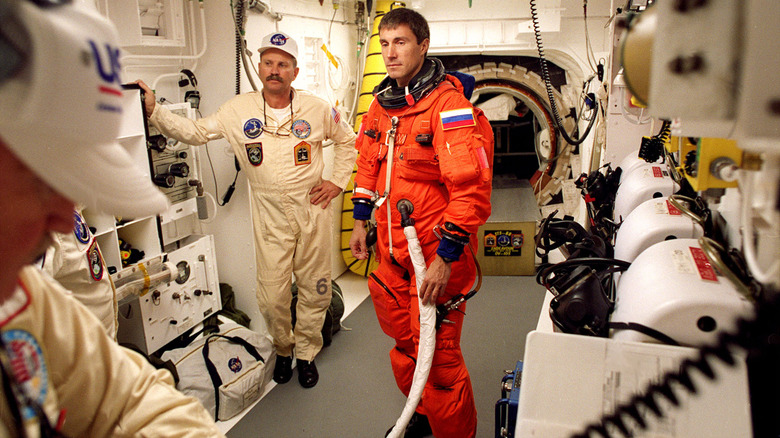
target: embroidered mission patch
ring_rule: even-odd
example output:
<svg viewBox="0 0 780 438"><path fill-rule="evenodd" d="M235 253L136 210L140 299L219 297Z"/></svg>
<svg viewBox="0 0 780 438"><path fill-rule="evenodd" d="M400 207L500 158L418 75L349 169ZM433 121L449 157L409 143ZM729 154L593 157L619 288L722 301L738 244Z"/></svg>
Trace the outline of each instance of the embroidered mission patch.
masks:
<svg viewBox="0 0 780 438"><path fill-rule="evenodd" d="M262 142L258 142L256 143L251 143L245 144L246 151L249 162L254 166L258 166L262 164L263 158Z"/></svg>
<svg viewBox="0 0 780 438"><path fill-rule="evenodd" d="M74 234L78 241L85 244L89 242L90 237L90 233L88 228L84 219L78 212L74 212Z"/></svg>
<svg viewBox="0 0 780 438"><path fill-rule="evenodd" d="M311 146L306 142L301 142L294 147L295 165L305 165L311 163Z"/></svg>
<svg viewBox="0 0 780 438"><path fill-rule="evenodd" d="M230 358L228 361L228 366L231 371L235 373L236 373L240 372L243 367L240 357L236 357L234 358Z"/></svg>
<svg viewBox="0 0 780 438"><path fill-rule="evenodd" d="M259 137L262 133L262 128L263 124L258 118L253 118L246 121L243 127L244 134L249 138L255 138Z"/></svg>
<svg viewBox="0 0 780 438"><path fill-rule="evenodd" d="M308 137L311 133L311 127L309 123L303 119L299 119L292 123L292 131L295 136L300 139L304 139Z"/></svg>
<svg viewBox="0 0 780 438"><path fill-rule="evenodd" d="M87 252L87 258L90 268L90 273L92 278L96 281L100 281L103 277L104 270L103 269L103 261L96 239L89 248Z"/></svg>
<svg viewBox="0 0 780 438"><path fill-rule="evenodd" d="M19 385L24 389L24 394L42 406L49 390L49 378L47 369L40 345L35 337L29 332L18 329L11 329L1 334L10 365L10 371ZM36 418L37 412L30 406L22 406L22 415L24 419Z"/></svg>

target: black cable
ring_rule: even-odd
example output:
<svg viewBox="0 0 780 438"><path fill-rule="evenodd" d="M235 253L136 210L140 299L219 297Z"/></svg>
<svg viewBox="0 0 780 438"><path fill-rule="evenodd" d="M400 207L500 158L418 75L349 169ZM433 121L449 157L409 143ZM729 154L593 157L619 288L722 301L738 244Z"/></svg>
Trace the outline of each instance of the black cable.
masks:
<svg viewBox="0 0 780 438"><path fill-rule="evenodd" d="M217 178L216 177L213 162L208 148L208 144L207 142L204 146L208 159L211 172L215 187L215 193L219 193ZM218 200L217 202L219 206L224 206L224 204L220 204Z"/></svg>
<svg viewBox="0 0 780 438"><path fill-rule="evenodd" d="M574 183L579 188L585 202L591 232L605 241L610 249L613 249L612 244L616 231L619 226L612 221L615 198L618 188L622 169L619 167L613 171L609 162L588 174L583 173ZM605 169L605 173L601 173L601 169Z"/></svg>
<svg viewBox="0 0 780 438"><path fill-rule="evenodd" d="M244 20L245 6L245 0L238 0L234 11L231 12L235 15L236 24L235 39L235 52L236 56L235 65L235 94L238 95L242 92L240 88L241 81L241 59L243 47L242 40L242 36Z"/></svg>
<svg viewBox="0 0 780 438"><path fill-rule="evenodd" d="M554 217L556 210L541 221L538 232L535 237L536 254L541 258L547 257L550 252L563 246L569 257L606 257L611 255L612 247L608 248L604 239L586 230L576 221L568 219L559 219Z"/></svg>
<svg viewBox="0 0 780 438"><path fill-rule="evenodd" d="M234 8L231 0L231 13L233 14L235 23L235 52L236 56L235 63L235 95L241 94L241 63L243 51L244 50L242 33L244 32L245 11L245 0L238 0ZM237 159L234 156L236 171L233 181L223 196L221 204L218 200L217 203L220 207L227 204L231 198L233 194L240 169ZM215 192L218 193L216 179L212 163L212 173L215 183ZM211 164L211 159L209 154L209 160Z"/></svg>
<svg viewBox="0 0 780 438"><path fill-rule="evenodd" d="M553 122L566 142L571 145L579 145L586 139L595 121L596 117L592 117L583 134L576 140L572 139L565 130L558 110L553 91L546 59L544 55L544 51L539 24L539 20L535 0L529 0L536 43L539 56L542 78L544 80L550 106L554 117ZM597 101L595 105L600 106ZM578 129L575 125L575 131Z"/></svg>
<svg viewBox="0 0 780 438"><path fill-rule="evenodd" d="M234 157L234 164L236 168L236 172L233 181L224 194L222 202L219 206L223 206L229 202L234 192L237 179L240 169L238 161L236 157Z"/></svg>
<svg viewBox="0 0 780 438"><path fill-rule="evenodd" d="M681 344L669 336L657 330L639 323L633 322L608 322L608 328L612 330L633 330L655 339L667 345L679 346Z"/></svg>
<svg viewBox="0 0 780 438"><path fill-rule="evenodd" d="M747 351L764 350L768 345L778 349L776 340L780 334L780 294L775 293L767 299L756 304L756 316L752 319L740 318L737 322L737 332L721 332L717 344L701 347L697 358L683 360L678 369L667 373L654 383L649 384L643 393L637 394L627 402L619 405L612 414L606 414L598 421L587 425L583 432L572 436L572 438L587 438L594 435L609 438L615 436L633 437L628 421L633 420L634 425L642 430L648 429L644 418L645 412L651 412L658 418L665 416L655 398L664 398L675 407L679 406L680 402L675 390L678 385L691 394L696 394L697 390L692 379L692 372L697 370L706 378L713 381L717 378L710 362L716 358L728 366L735 366L736 360L730 349L738 347ZM617 430L622 435L614 435L611 431Z"/></svg>
<svg viewBox="0 0 780 438"><path fill-rule="evenodd" d="M230 200L232 196L235 189L235 185L240 171L240 167L236 158L234 156L234 163L236 170L233 181L223 196L222 201L217 200L217 205L221 207L226 205ZM209 143L208 142L203 145L206 151L210 169L212 174L212 178L214 182L215 190L214 189L215 194L219 192L217 179L214 168L213 161L210 155L209 148L208 149ZM200 111L198 109L198 116L202 118Z"/></svg>
<svg viewBox="0 0 780 438"><path fill-rule="evenodd" d="M554 210L550 215L541 220L538 231L535 237L535 254L541 258L547 257L550 252L564 245L568 241L563 239L556 241L550 238L550 229L555 215L557 214L558 210ZM567 224L572 221L558 220L556 224L565 222Z"/></svg>
<svg viewBox="0 0 780 438"><path fill-rule="evenodd" d="M567 269L572 269L582 265L586 265L590 266L595 265L606 265L611 267L601 273L611 273L617 271L623 271L629 268L631 263L623 260L597 257L586 257L584 258L571 258L561 262L551 265L540 265L537 271L536 279L537 283L546 287L550 284L549 280L549 276L557 271Z"/></svg>
<svg viewBox="0 0 780 438"><path fill-rule="evenodd" d="M662 126L658 134L649 138L643 138L641 144L638 157L644 159L646 162L651 163L657 162L660 158L665 157L664 150L665 144L668 140L671 133L671 122L668 120L663 120Z"/></svg>

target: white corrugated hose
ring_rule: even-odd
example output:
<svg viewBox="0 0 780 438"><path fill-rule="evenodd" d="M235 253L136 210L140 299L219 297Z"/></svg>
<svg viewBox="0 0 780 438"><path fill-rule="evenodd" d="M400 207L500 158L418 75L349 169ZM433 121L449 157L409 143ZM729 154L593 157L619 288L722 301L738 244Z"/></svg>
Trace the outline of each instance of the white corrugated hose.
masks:
<svg viewBox="0 0 780 438"><path fill-rule="evenodd" d="M429 375L435 349L435 332L436 308L434 304L423 305L418 293L418 299L420 311L420 333L417 360L411 388L404 409L388 437L395 438L403 436L407 425L416 409ZM416 230L412 224L403 228L408 244L408 248L415 272L417 290L419 291L426 274L426 266Z"/></svg>

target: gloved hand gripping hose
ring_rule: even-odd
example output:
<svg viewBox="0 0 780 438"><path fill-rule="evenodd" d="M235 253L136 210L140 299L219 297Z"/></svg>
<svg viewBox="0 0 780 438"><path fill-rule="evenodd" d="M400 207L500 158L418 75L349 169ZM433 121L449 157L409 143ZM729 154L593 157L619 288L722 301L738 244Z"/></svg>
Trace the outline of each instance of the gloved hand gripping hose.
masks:
<svg viewBox="0 0 780 438"><path fill-rule="evenodd" d="M420 312L420 329L417 359L411 387L407 401L401 414L393 428L387 436L393 438L403 436L407 425L417 407L429 375L435 349L435 338L436 308L435 303L424 305L418 293L418 300ZM418 292L421 287L426 274L426 264L414 225L414 220L409 216L413 211L413 206L410 201L403 199L397 203L397 208L401 215L401 222L408 245L409 254L415 271L416 285Z"/></svg>

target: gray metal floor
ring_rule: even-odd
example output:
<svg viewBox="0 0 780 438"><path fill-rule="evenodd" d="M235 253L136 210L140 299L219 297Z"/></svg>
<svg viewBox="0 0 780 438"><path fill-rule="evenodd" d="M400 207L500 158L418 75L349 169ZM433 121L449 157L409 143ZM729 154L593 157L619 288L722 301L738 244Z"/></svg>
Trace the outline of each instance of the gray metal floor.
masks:
<svg viewBox="0 0 780 438"><path fill-rule="evenodd" d="M227 433L229 438L259 437L305 438L382 437L401 412L405 399L396 386L390 367L388 353L394 343L380 330L370 299L365 299L342 323L352 331L341 331L334 336L332 345L324 349L316 359L321 379L316 387L304 390L297 382L297 372L290 383L276 386ZM536 284L533 277L485 277L480 291L469 303L462 336L462 350L471 376L478 413L478 437L494 437L495 403L501 396L500 383L505 371L513 369L517 361L522 359L526 334L536 327L545 292L544 288Z"/></svg>

